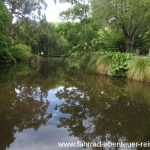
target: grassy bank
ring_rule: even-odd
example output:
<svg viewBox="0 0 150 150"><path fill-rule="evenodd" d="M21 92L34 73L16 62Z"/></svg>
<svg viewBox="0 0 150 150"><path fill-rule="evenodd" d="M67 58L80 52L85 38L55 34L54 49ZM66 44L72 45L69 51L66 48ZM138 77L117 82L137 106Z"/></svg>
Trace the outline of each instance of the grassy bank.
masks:
<svg viewBox="0 0 150 150"><path fill-rule="evenodd" d="M150 81L150 57L146 56L147 57L139 56L135 56L134 54L130 53L112 52L105 52L88 53L82 56L80 63L80 68L85 70L88 74L89 73L104 75L114 77L126 77L129 79L137 81Z"/></svg>

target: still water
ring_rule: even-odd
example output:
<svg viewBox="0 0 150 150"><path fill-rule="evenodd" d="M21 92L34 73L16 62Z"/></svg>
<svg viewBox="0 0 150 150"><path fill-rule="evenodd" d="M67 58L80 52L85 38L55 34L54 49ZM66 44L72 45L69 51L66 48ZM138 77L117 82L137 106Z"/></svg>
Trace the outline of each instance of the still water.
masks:
<svg viewBox="0 0 150 150"><path fill-rule="evenodd" d="M124 79L112 79L96 75L90 75L82 72L75 72L68 70L67 65L55 60L46 60L41 62L41 65L29 67L23 65L19 65L11 67L1 67L0 72L0 150L58 150L63 149L67 150L76 149L82 149L80 148L58 148L58 142L74 142L78 141L83 142L100 142L98 141L107 142L116 142L120 141L127 142L145 142L150 141L150 85L145 83L132 82ZM101 150L139 150L143 148L106 148L94 148ZM83 148L87 150L91 148Z"/></svg>

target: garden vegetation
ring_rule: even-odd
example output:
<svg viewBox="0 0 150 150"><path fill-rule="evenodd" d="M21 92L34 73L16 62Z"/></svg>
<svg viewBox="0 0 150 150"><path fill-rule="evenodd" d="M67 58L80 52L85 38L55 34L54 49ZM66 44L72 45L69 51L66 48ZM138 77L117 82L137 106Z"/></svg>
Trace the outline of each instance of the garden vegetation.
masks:
<svg viewBox="0 0 150 150"><path fill-rule="evenodd" d="M150 50L150 8L149 10L150 0L127 0L123 1L117 0L63 0L55 1L55 3L70 3L71 7L67 10L60 13L60 15L62 22L56 23L47 22L45 14L43 14L43 10L47 5L44 0L20 0L16 1L12 0L0 0L0 63L1 65L13 63L26 63L31 62L33 65L39 62L40 57L60 57L74 59L74 61L70 63L71 68L78 68L80 63L80 68L84 69L89 73L95 73L115 77L119 77L121 76L138 81L148 81L150 69L149 66L149 59L148 55Z"/></svg>

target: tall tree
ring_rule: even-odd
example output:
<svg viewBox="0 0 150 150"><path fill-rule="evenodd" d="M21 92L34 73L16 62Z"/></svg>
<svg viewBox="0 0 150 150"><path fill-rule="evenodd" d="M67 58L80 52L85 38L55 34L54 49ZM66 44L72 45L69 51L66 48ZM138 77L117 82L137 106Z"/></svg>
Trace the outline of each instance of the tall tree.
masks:
<svg viewBox="0 0 150 150"><path fill-rule="evenodd" d="M3 0L8 7L13 16L18 17L27 17L28 15L28 18L31 14L32 13L36 11L36 13L37 11L39 16L40 14L42 9L45 8L46 8L47 5L45 1L43 0Z"/></svg>
<svg viewBox="0 0 150 150"><path fill-rule="evenodd" d="M12 17L11 16L11 15L8 10L5 6L2 0L0 0L0 64L4 63L8 63L13 61L13 59L8 49L9 49L9 48L11 44L11 40L8 36L8 27L11 22Z"/></svg>
<svg viewBox="0 0 150 150"><path fill-rule="evenodd" d="M71 41L71 46L73 43L73 48L72 46L73 51L77 51L75 50L80 49L80 51L87 48L89 45L91 38L91 31L92 27L90 27L91 22L90 13L90 6L87 0L59 0L59 2L64 3L70 3L71 5L71 7L67 10L60 13L60 15L62 18L64 20L68 22L68 21L72 22L69 24L64 24L67 25L72 26L71 29L70 28L68 32L67 30L67 35L69 35L68 41L72 40ZM74 23L73 25L72 23L73 21ZM72 35L74 36L71 36Z"/></svg>
<svg viewBox="0 0 150 150"><path fill-rule="evenodd" d="M135 41L136 36L141 33L142 29L146 27L145 26L150 25L150 21L149 23L150 17L150 8L149 10L150 5L150 1L148 0L93 0L92 5L93 11L93 15L101 21L106 25L106 23L110 24L114 23L117 27L122 29L126 40L126 50L128 51L133 50L133 48Z"/></svg>
<svg viewBox="0 0 150 150"><path fill-rule="evenodd" d="M70 20L76 20L77 19L81 21L87 18L89 10L89 5L80 3L76 3L78 4L74 4L72 8L70 8L67 10L60 13L60 15L63 19Z"/></svg>

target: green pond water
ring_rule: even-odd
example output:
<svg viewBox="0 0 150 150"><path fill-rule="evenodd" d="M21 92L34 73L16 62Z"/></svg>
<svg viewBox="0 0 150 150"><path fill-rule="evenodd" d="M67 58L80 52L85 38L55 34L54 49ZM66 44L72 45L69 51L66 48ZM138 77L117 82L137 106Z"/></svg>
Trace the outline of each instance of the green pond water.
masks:
<svg viewBox="0 0 150 150"><path fill-rule="evenodd" d="M78 142L76 141L85 142L116 142L120 141L125 142L146 142L150 141L150 84L134 82L124 79L109 79L111 78L96 75L92 75L81 72L73 72L68 69L67 65L57 60L43 60L40 65L29 67L26 65L19 65L8 67L0 67L0 150L58 150L63 149L67 150L76 149L81 149L83 148L61 148L58 146L58 142ZM85 148L83 149L115 150L138 150L142 149L141 147L135 148L108 148L104 147L100 148ZM142 148L145 149L150 149L150 148Z"/></svg>

